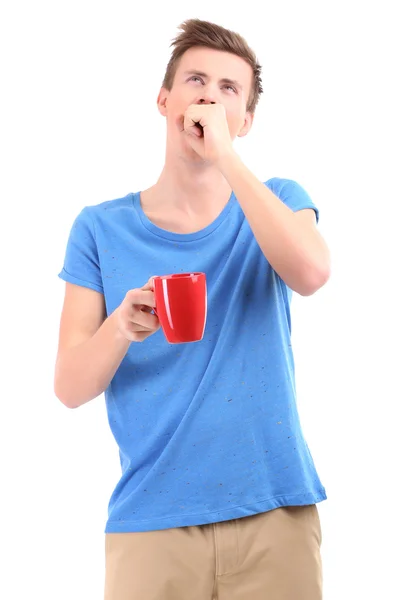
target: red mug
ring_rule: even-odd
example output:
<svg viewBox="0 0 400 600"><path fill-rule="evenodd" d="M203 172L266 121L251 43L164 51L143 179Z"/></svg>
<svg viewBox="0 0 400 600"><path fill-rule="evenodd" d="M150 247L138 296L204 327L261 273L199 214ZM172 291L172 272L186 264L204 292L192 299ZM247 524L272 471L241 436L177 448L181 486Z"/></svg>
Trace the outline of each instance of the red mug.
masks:
<svg viewBox="0 0 400 600"><path fill-rule="evenodd" d="M184 273L153 277L153 286L155 298L154 312L158 317L165 336L169 343L185 343L199 341L203 338L207 313L207 301L206 278L205 273Z"/></svg>

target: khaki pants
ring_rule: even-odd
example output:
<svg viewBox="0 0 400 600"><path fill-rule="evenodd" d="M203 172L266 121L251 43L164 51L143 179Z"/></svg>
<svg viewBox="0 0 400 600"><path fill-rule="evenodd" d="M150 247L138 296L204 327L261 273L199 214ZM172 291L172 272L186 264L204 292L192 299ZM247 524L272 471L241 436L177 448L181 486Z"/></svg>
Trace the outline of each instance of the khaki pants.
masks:
<svg viewBox="0 0 400 600"><path fill-rule="evenodd" d="M320 552L321 530L318 512L316 505L280 508L248 517L212 524L146 532L106 534L106 567L105 600L322 600L322 573Z"/></svg>

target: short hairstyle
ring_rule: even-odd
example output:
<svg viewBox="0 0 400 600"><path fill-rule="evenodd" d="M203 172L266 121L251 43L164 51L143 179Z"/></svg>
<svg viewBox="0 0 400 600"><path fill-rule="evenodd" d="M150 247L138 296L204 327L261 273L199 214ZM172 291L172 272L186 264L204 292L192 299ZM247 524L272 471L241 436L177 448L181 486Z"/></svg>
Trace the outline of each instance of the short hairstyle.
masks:
<svg viewBox="0 0 400 600"><path fill-rule="evenodd" d="M247 111L254 113L261 94L263 91L261 77L261 66L258 62L255 54L246 41L241 35L216 24L198 19L190 19L183 22L178 28L182 31L170 42L173 49L162 84L167 90L171 90L178 65L183 54L192 47L204 47L226 52L233 54L242 58L249 64L252 69L253 75L253 86L247 102Z"/></svg>

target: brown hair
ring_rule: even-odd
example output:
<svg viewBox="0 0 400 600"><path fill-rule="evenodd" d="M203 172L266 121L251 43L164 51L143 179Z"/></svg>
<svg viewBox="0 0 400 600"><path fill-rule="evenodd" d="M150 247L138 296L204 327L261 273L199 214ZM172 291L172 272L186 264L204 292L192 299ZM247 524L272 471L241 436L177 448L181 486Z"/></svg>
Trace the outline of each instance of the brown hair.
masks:
<svg viewBox="0 0 400 600"><path fill-rule="evenodd" d="M226 29L219 25L198 19L190 19L183 22L179 27L181 33L174 38L171 44L174 48L166 70L162 86L169 90L171 90L179 61L183 54L192 47L201 46L221 51L229 52L242 58L251 66L253 73L253 86L248 100L247 109L250 113L254 113L257 104L261 93L263 92L261 78L261 66L258 62L255 54L246 41L240 34Z"/></svg>

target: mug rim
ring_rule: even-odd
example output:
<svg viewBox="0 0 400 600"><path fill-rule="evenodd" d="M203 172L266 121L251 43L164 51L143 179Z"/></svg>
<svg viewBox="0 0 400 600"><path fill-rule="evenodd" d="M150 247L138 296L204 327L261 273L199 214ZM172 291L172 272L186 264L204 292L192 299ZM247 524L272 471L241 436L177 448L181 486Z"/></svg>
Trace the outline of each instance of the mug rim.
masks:
<svg viewBox="0 0 400 600"><path fill-rule="evenodd" d="M154 276L152 281L157 280L180 279L191 278L197 276L205 276L205 272L188 272L184 273L178 273L159 276Z"/></svg>

